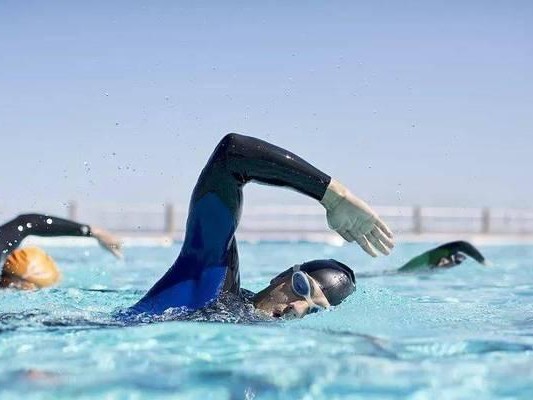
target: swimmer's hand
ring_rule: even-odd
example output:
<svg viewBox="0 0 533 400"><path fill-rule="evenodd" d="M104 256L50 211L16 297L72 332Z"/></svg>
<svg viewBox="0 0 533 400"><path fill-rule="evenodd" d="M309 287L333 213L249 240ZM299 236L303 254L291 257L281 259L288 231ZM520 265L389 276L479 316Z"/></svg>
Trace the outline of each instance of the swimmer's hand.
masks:
<svg viewBox="0 0 533 400"><path fill-rule="evenodd" d="M349 242L356 242L370 255L374 257L378 255L376 251L377 250L386 255L390 254L390 250L394 245L392 240L393 236L389 228L365 202L354 195L338 181L332 179L320 203L326 208L328 225L346 240Z"/></svg>
<svg viewBox="0 0 533 400"><path fill-rule="evenodd" d="M119 239L108 232L100 228L95 227L91 227L91 235L98 240L99 244L114 255L116 258L122 259L123 257L121 249L122 245Z"/></svg>

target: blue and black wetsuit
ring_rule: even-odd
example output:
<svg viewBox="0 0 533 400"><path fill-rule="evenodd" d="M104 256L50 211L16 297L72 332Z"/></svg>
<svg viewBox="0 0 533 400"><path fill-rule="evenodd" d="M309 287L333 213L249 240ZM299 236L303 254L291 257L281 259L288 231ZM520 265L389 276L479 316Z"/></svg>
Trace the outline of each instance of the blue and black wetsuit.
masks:
<svg viewBox="0 0 533 400"><path fill-rule="evenodd" d="M92 235L91 230L89 225L79 223L54 216L39 214L23 214L0 226L0 270L9 254L20 246L23 239L30 235L54 237L55 236L86 236L88 237Z"/></svg>
<svg viewBox="0 0 533 400"><path fill-rule="evenodd" d="M240 219L243 198L242 190L244 185L252 180L260 183L288 187L317 200L321 200L330 182L331 178L291 152L255 138L234 134L227 134L219 143L202 172L192 194L183 246L177 259L167 272L130 311L138 313L162 314L166 309L181 307L191 311L205 307L225 291L240 295L240 285L238 255L235 233Z"/></svg>

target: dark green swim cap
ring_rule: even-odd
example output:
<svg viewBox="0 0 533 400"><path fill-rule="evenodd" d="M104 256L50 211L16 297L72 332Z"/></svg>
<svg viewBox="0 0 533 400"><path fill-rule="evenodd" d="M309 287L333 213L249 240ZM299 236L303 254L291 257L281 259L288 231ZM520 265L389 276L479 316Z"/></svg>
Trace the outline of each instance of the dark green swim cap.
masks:
<svg viewBox="0 0 533 400"><path fill-rule="evenodd" d="M322 259L306 262L300 265L300 269L316 280L331 306L339 305L342 301L356 290L356 281L354 271L344 264L332 259ZM281 273L271 281L271 283L280 278L288 275L293 272L293 266Z"/></svg>

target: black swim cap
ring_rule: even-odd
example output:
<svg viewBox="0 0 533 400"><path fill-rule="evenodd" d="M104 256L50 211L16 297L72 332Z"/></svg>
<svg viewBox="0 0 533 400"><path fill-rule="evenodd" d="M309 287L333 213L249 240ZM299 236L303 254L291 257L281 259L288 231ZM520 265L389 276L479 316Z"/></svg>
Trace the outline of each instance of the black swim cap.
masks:
<svg viewBox="0 0 533 400"><path fill-rule="evenodd" d="M356 287L355 275L352 269L344 264L332 259L325 259L321 260L315 260L304 263L300 265L300 270L305 272L310 276L316 280L328 301L333 306L340 304L343 300L355 291ZM270 283L293 272L293 266L275 277Z"/></svg>

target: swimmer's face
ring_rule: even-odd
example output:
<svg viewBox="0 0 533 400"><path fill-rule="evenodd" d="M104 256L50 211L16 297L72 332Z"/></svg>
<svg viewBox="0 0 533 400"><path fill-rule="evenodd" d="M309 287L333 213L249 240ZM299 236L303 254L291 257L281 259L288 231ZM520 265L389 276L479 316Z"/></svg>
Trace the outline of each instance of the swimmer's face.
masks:
<svg viewBox="0 0 533 400"><path fill-rule="evenodd" d="M311 306L306 299L294 293L291 286L291 273L282 280L275 282L257 294L254 299L254 304L257 310L271 317L278 318L301 318L308 314L311 310ZM328 301L317 282L312 277L308 276L309 281L312 286L311 295L311 300L317 305L326 308L330 306Z"/></svg>
<svg viewBox="0 0 533 400"><path fill-rule="evenodd" d="M437 264L437 267L442 268L450 268L459 265L466 259L465 255L461 253L456 253L458 254L452 254L451 256L447 257L442 257Z"/></svg>

